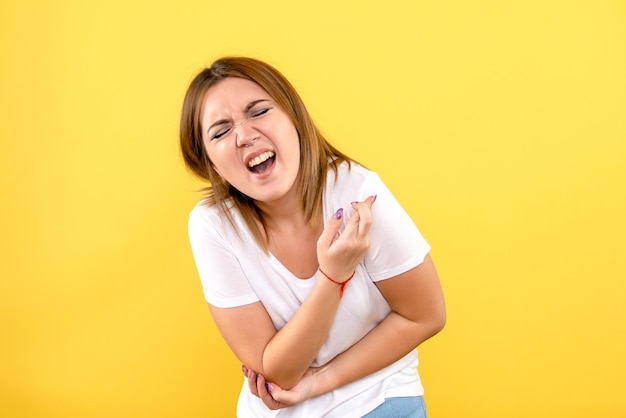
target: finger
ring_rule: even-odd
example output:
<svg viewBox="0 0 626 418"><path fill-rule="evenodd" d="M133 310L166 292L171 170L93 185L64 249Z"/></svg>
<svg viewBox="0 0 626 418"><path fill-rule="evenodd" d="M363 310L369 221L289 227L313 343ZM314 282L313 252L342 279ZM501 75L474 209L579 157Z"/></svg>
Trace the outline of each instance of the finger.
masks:
<svg viewBox="0 0 626 418"><path fill-rule="evenodd" d="M376 195L370 196L362 202L353 202L352 206L355 210L355 214L351 217L350 221L354 218L356 223L354 226L357 237L361 238L365 237L368 233L372 223L371 208L376 199Z"/></svg>
<svg viewBox="0 0 626 418"><path fill-rule="evenodd" d="M271 409L277 409L281 407L281 404L275 400L270 392L270 387L271 387L270 383L265 380L264 376L260 374L256 378L257 387L257 391L259 396L267 407Z"/></svg>
<svg viewBox="0 0 626 418"><path fill-rule="evenodd" d="M266 406L271 409L277 409L292 406L299 402L298 394L288 390L284 390L277 385L268 382L263 379L263 387L259 386L260 396ZM264 393L267 392L267 395Z"/></svg>
<svg viewBox="0 0 626 418"><path fill-rule="evenodd" d="M329 248L332 243L337 235L343 221L343 208L339 208L327 223L318 240L317 244L321 249L325 249Z"/></svg>
<svg viewBox="0 0 626 418"><path fill-rule="evenodd" d="M297 403L297 397L294 393L287 390L284 390L278 386L270 383L266 385L266 386L273 400L277 403L284 406L289 406L293 405Z"/></svg>
<svg viewBox="0 0 626 418"><path fill-rule="evenodd" d="M365 208L363 207L371 208L376 200L377 199L377 195L371 195L361 202L357 201L351 203L353 209L357 210L360 208Z"/></svg>
<svg viewBox="0 0 626 418"><path fill-rule="evenodd" d="M253 395L258 396L257 384L256 382L257 378L257 374L252 370L248 369L244 367L243 365L242 370L247 379L247 383L250 391Z"/></svg>

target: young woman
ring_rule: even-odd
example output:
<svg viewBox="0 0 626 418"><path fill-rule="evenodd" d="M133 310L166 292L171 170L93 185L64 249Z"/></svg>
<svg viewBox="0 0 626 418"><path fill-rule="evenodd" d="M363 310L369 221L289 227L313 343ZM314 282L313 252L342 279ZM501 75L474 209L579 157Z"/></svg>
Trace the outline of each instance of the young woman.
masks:
<svg viewBox="0 0 626 418"><path fill-rule="evenodd" d="M424 417L423 390L417 371L417 346L441 330L445 322L445 307L442 292L426 241L378 176L331 146L317 129L295 89L277 70L262 61L240 57L228 57L217 60L194 78L185 97L181 119L180 144L186 165L197 175L210 183L205 197L191 212L189 222L190 243L212 316L225 341L243 365L244 381L237 407L238 417Z"/></svg>

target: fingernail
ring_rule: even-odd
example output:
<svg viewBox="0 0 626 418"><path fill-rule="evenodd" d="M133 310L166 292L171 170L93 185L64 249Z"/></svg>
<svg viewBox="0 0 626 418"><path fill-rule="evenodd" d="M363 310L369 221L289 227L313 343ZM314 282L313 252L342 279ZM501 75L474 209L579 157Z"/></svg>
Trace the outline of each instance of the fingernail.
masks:
<svg viewBox="0 0 626 418"><path fill-rule="evenodd" d="M341 208L337 210L335 214L336 219L341 219L342 217L343 212L343 208Z"/></svg>
<svg viewBox="0 0 626 418"><path fill-rule="evenodd" d="M268 391L268 392L272 392L274 389L274 388L269 382L265 382L265 386Z"/></svg>
<svg viewBox="0 0 626 418"><path fill-rule="evenodd" d="M256 378L257 382L261 377L262 375L259 373Z"/></svg>
<svg viewBox="0 0 626 418"><path fill-rule="evenodd" d="M374 195L373 194L372 204L376 201L377 195L378 194Z"/></svg>
<svg viewBox="0 0 626 418"><path fill-rule="evenodd" d="M246 375L247 375L246 371L247 373L246 367L242 365L241 369L245 376Z"/></svg>

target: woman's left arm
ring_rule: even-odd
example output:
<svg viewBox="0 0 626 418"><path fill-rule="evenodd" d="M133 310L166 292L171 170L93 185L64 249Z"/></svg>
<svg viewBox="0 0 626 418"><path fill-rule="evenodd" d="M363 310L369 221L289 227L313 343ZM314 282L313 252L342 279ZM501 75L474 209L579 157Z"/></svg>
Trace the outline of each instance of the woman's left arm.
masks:
<svg viewBox="0 0 626 418"><path fill-rule="evenodd" d="M273 384L266 385L262 377L256 382L258 394L268 406L281 407L295 404L307 399L326 393L378 371L400 359L420 344L440 331L445 324L446 314L443 294L437 273L430 255L426 255L424 261L416 267L392 278L376 282L377 286L391 307L391 313L378 325L363 338L346 351L340 354L327 364L317 369L312 369L293 390L286 391ZM348 284L346 291L350 290Z"/></svg>

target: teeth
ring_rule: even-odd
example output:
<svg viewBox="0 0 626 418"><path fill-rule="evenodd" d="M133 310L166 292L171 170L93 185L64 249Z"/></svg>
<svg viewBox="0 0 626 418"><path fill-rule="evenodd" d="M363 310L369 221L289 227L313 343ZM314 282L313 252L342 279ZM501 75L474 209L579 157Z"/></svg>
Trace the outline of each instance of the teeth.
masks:
<svg viewBox="0 0 626 418"><path fill-rule="evenodd" d="M264 162L275 155L275 153L270 151L267 151L248 162L249 169Z"/></svg>

